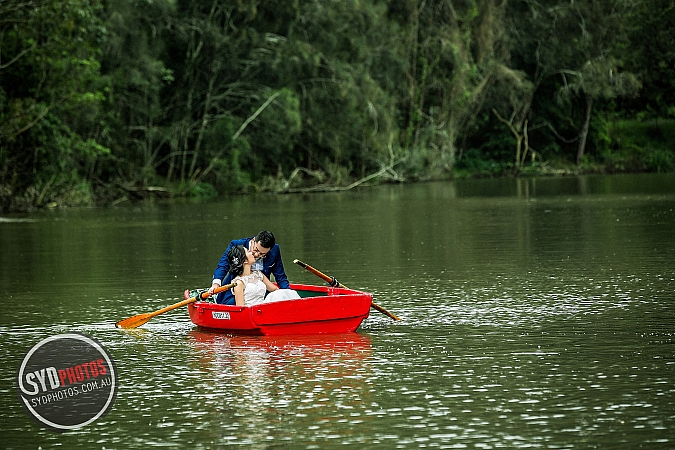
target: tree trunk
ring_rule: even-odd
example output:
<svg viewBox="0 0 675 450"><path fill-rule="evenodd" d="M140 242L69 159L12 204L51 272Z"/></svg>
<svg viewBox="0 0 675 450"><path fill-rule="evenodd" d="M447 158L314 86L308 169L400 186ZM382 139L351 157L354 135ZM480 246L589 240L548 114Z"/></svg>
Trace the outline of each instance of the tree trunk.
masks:
<svg viewBox="0 0 675 450"><path fill-rule="evenodd" d="M586 94L586 107L584 120L579 134L579 143L577 152L576 163L578 165L580 164L584 154L585 148L589 127L592 108L593 100L592 96Z"/></svg>
<svg viewBox="0 0 675 450"><path fill-rule="evenodd" d="M197 139L194 145L192 160L187 178L192 182L195 178L197 165L202 142L205 133L210 120L211 101L214 95L214 87L219 71L219 64L215 62L215 65L212 69L203 109L201 120L201 124L197 135Z"/></svg>
<svg viewBox="0 0 675 450"><path fill-rule="evenodd" d="M522 157L521 156L520 167L524 166L527 155L530 150L529 146L528 125L528 120L524 120L522 127L523 150Z"/></svg>
<svg viewBox="0 0 675 450"><path fill-rule="evenodd" d="M418 89L420 89L417 78L417 70L419 46L419 23L420 7L415 5L414 13L411 18L412 26L412 30L410 34L410 44L408 52L410 56L410 68L407 74L409 81L409 111L408 111L406 139L404 146L408 148L414 148L414 143L416 139L412 136L418 136L418 108Z"/></svg>
<svg viewBox="0 0 675 450"><path fill-rule="evenodd" d="M516 167L521 167L521 159L522 157L523 162L529 148L528 146L527 133L527 120L525 120L525 129L523 133L521 131L523 127L522 123L518 123L514 124L513 121L514 113L511 118L507 120L501 116L497 110L493 107L492 111L495 116L510 129L516 140L516 148L515 163ZM521 157L521 152L523 144L525 141L525 149Z"/></svg>

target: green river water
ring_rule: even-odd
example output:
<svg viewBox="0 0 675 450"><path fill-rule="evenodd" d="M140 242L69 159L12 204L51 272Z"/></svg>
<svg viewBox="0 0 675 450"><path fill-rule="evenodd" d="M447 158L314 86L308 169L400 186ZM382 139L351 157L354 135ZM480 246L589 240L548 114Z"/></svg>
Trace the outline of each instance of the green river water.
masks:
<svg viewBox="0 0 675 450"><path fill-rule="evenodd" d="M410 448L675 449L675 174L536 179L474 180L407 185L389 185L331 194L233 197L212 202L153 202L98 209L62 209L0 216L0 411L0 448L224 448ZM276 234L290 282L321 285L322 281L292 263L297 258L334 277L349 287L372 292L377 303L402 318L398 323L373 310L356 333L328 336L257 338L207 333L193 326L184 307L158 316L137 330L116 330L114 322L135 314L150 312L181 300L183 290L208 286L218 259L231 239L254 235L263 228ZM113 407L105 417L74 431L56 433L39 427L23 410L16 391L17 370L26 352L42 338L69 332L85 333L102 343L112 356L119 372L119 390Z"/></svg>

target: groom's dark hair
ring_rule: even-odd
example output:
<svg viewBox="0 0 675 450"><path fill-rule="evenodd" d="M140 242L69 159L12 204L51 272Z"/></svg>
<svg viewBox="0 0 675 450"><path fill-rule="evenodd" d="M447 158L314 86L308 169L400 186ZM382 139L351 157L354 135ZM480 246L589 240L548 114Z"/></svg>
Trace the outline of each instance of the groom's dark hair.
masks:
<svg viewBox="0 0 675 450"><path fill-rule="evenodd" d="M268 231L260 231L255 238L255 239L262 247L271 249L276 243L274 235Z"/></svg>

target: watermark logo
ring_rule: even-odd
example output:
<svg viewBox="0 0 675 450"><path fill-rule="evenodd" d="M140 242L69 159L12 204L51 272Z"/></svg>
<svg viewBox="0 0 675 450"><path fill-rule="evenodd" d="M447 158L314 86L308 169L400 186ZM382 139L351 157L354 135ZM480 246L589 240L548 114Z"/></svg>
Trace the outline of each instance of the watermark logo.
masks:
<svg viewBox="0 0 675 450"><path fill-rule="evenodd" d="M27 414L40 425L51 430L61 432L80 428L106 415L113 406L118 391L118 376L114 362L107 350L96 340L86 335L78 333L51 336L34 345L24 356L17 373L17 389L19 400Z"/></svg>

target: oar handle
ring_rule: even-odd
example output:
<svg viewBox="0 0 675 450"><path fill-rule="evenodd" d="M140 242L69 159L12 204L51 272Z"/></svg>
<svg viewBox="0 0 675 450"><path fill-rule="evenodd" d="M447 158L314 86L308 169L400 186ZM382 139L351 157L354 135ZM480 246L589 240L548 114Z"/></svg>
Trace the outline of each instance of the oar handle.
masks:
<svg viewBox="0 0 675 450"><path fill-rule="evenodd" d="M337 287L346 288L343 284L338 282L334 277L331 277L323 273L311 266L295 258L294 263L297 264L306 270L321 278L325 281L329 283L334 286L337 285ZM400 321L400 318L388 311L382 307L371 301L371 307L384 314L396 321Z"/></svg>
<svg viewBox="0 0 675 450"><path fill-rule="evenodd" d="M201 299L208 297L208 294L205 290L196 297L187 298L182 301L150 313L139 314L120 321L116 323L116 328L136 328L142 325L151 319L151 318L161 314L194 302ZM214 289L214 294L221 292L234 287L238 284L236 282Z"/></svg>
<svg viewBox="0 0 675 450"><path fill-rule="evenodd" d="M220 293L221 292L228 290L235 287L237 285L237 281L232 283L228 284L214 289L212 294L211 295ZM207 291L204 291L199 294L199 297L193 297L189 299L185 299L187 300L196 301L201 300L209 297L210 296Z"/></svg>
<svg viewBox="0 0 675 450"><path fill-rule="evenodd" d="M209 296L207 291L204 291L199 294L199 297L194 297L188 298L182 301L172 305L166 307L149 314L155 316L186 305L193 302L207 298ZM235 282L214 289L213 294L216 294L225 291L234 287L238 284Z"/></svg>
<svg viewBox="0 0 675 450"><path fill-rule="evenodd" d="M302 267L306 270L321 278L325 281L332 284L338 282L336 287L347 288L343 284L339 283L336 279L327 275L323 273L311 266L295 258L294 263L295 263Z"/></svg>
<svg viewBox="0 0 675 450"><path fill-rule="evenodd" d="M199 296L189 298L190 290L185 290L184 295L186 301L190 300L192 301L196 301L204 299L210 296L205 288L204 290L199 291ZM215 288L212 295L214 295L232 288L237 285L237 282L233 282L233 283Z"/></svg>

